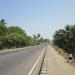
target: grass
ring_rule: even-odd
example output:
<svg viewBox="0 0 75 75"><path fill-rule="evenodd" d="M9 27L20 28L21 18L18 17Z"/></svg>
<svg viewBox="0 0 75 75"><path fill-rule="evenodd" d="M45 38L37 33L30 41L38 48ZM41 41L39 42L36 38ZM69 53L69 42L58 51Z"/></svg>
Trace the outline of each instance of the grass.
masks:
<svg viewBox="0 0 75 75"><path fill-rule="evenodd" d="M59 52L60 50L60 55L62 55L67 61L68 59L68 53L67 53L63 50L59 48L56 46L52 45L53 49L54 47L56 51ZM75 57L73 57L73 61L72 64L75 68Z"/></svg>

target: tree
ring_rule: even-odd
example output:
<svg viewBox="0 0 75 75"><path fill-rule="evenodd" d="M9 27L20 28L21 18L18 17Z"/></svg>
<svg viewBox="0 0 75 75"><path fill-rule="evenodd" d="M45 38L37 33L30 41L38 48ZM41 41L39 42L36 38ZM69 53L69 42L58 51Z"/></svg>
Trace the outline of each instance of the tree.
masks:
<svg viewBox="0 0 75 75"><path fill-rule="evenodd" d="M7 29L6 24L4 19L1 19L0 22L0 36L3 36L7 34Z"/></svg>
<svg viewBox="0 0 75 75"><path fill-rule="evenodd" d="M26 38L26 46L30 46L34 45L34 41L32 37L28 36Z"/></svg>
<svg viewBox="0 0 75 75"><path fill-rule="evenodd" d="M4 19L1 19L0 22L0 49L9 48L16 47L14 48L22 47L35 45L39 44L40 40L40 34L35 35L34 33L33 37L27 35L25 31L21 28L17 26L14 26L6 27L6 23Z"/></svg>
<svg viewBox="0 0 75 75"><path fill-rule="evenodd" d="M53 43L54 41L54 45L55 43L58 47L62 48L62 46L65 50L66 49L68 48L64 46L68 45L67 44L66 35L66 31L63 29L59 29L59 30L55 32Z"/></svg>
<svg viewBox="0 0 75 75"><path fill-rule="evenodd" d="M41 35L38 33L37 36L39 39Z"/></svg>
<svg viewBox="0 0 75 75"><path fill-rule="evenodd" d="M64 28L66 29L60 29L57 31L55 33L53 42L55 42L53 43L67 52L71 51L69 52L73 53L74 57L75 55L75 25L68 25Z"/></svg>
<svg viewBox="0 0 75 75"><path fill-rule="evenodd" d="M34 33L33 35L34 45L36 45L36 41L37 37Z"/></svg>
<svg viewBox="0 0 75 75"><path fill-rule="evenodd" d="M26 35L26 34L24 30L19 27L15 26L10 26L12 27L8 27L8 32L11 33L17 33L23 35L27 36Z"/></svg>
<svg viewBox="0 0 75 75"><path fill-rule="evenodd" d="M44 43L44 40L42 36L39 40L41 42L39 43Z"/></svg>

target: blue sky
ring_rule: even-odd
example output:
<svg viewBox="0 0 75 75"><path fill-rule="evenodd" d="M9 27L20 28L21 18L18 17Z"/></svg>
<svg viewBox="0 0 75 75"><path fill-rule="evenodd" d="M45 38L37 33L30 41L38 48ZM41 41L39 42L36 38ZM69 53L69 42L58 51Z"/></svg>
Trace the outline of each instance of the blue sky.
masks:
<svg viewBox="0 0 75 75"><path fill-rule="evenodd" d="M47 38L52 39L52 37L54 33L57 29L62 28L66 25L69 24L75 24L75 0L0 0L0 19L3 18L5 19L8 24L8 26L14 25L15 26L19 26L24 29L27 33L28 35L32 35L38 33L40 33L43 37Z"/></svg>

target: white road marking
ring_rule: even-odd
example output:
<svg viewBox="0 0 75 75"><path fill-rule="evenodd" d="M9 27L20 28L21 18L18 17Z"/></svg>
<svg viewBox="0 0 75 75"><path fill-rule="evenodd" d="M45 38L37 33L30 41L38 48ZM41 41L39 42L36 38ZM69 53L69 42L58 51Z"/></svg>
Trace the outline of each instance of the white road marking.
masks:
<svg viewBox="0 0 75 75"><path fill-rule="evenodd" d="M42 56L43 53L41 53L39 57L32 68L28 74L29 75L31 75L34 69Z"/></svg>

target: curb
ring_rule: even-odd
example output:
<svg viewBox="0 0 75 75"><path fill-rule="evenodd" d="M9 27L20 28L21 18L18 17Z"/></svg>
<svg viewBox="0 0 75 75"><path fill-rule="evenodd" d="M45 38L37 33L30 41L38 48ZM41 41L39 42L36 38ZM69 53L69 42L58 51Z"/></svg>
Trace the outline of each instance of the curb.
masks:
<svg viewBox="0 0 75 75"><path fill-rule="evenodd" d="M46 53L47 47L46 48L44 58L42 65L40 72L40 75L47 75L47 57Z"/></svg>

